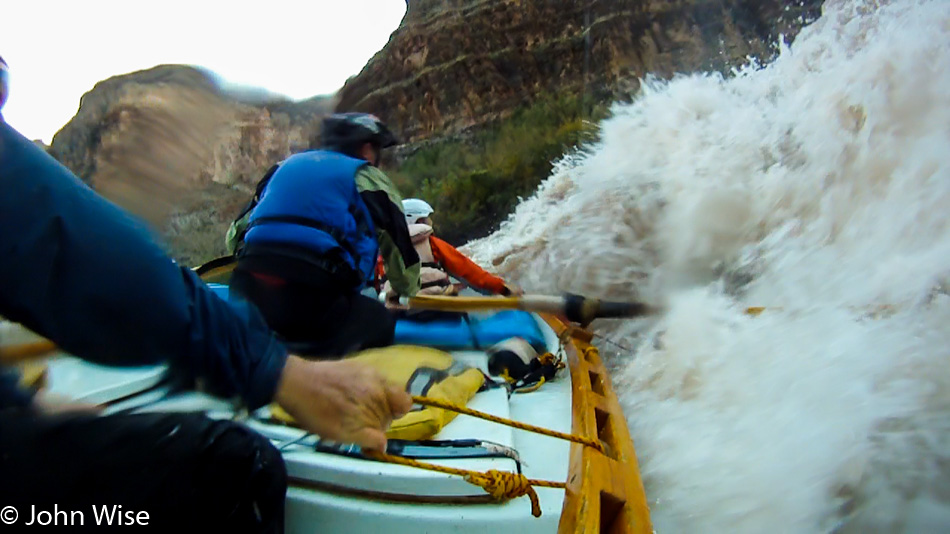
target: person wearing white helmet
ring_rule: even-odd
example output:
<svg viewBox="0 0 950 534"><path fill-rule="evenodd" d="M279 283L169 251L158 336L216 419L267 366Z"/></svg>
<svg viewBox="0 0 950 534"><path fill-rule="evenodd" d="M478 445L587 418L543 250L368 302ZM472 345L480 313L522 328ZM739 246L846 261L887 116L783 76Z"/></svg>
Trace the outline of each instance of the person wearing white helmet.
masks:
<svg viewBox="0 0 950 534"><path fill-rule="evenodd" d="M402 200L402 204L413 245L421 260L420 282L420 295L457 295L457 288L451 283L450 275L481 291L501 295L520 295L524 292L515 285L507 283L503 279L484 270L450 244L433 235L433 224L431 216L434 212L432 206L422 199L411 198ZM385 277L384 270L379 264L376 271L381 278ZM392 290L387 281L383 291L389 292Z"/></svg>
<svg viewBox="0 0 950 534"><path fill-rule="evenodd" d="M402 201L403 208L408 224L414 224L418 222L422 219L428 218L435 210L425 201L417 198L410 198Z"/></svg>

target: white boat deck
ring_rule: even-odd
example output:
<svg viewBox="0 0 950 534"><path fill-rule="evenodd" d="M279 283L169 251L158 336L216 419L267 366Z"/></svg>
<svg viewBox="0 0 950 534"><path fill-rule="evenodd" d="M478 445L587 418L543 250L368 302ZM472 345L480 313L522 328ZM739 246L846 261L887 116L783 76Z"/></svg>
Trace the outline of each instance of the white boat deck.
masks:
<svg viewBox="0 0 950 534"><path fill-rule="evenodd" d="M482 502L440 504L403 502L379 494L411 496L421 500L484 500L486 492L457 476L341 455L314 451L311 445L297 444L284 447L283 451L290 481L287 504L287 532L384 532L388 534L430 532L482 533L492 528L524 534L556 531L565 492L559 489L536 488L542 510L541 518L533 518L529 498L523 497L499 504ZM432 440L480 439L516 449L521 459L523 473L530 478L565 482L568 472L570 442L516 429L460 414ZM119 369L95 365L64 355L50 361L50 391L85 401L103 402L122 398L157 385L165 369L153 367ZM564 369L557 379L530 393L511 395L501 388L480 392L468 404L469 408L563 432L571 433L572 395L569 373ZM197 393L187 393L165 398L166 388L158 387L110 407L107 413L138 407L142 411L208 411L212 416L231 418L235 414L227 402ZM516 462L508 458L429 459L433 463L464 469L516 471ZM301 430L252 418L243 421L280 446L305 434ZM487 372L487 357L482 351L455 351L454 358ZM549 328L539 320L551 348L556 350L557 340ZM266 407L256 415L266 415Z"/></svg>

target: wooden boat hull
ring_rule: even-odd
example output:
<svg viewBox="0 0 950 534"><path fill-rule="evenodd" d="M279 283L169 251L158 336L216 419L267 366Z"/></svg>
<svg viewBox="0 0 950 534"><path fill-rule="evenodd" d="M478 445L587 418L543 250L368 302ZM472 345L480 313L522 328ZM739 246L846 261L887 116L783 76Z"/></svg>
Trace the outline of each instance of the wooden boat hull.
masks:
<svg viewBox="0 0 950 534"><path fill-rule="evenodd" d="M273 422L264 412L242 420L281 447L288 470L287 532L469 532L482 534L491 528L526 533L648 533L653 531L633 445L620 404L589 331L582 330L553 315L536 314L550 351L559 351L566 357L569 371L530 394L478 394L467 406L535 425L600 440L605 445L606 454L586 446L459 416L435 437L438 441L477 438L508 445L519 452L523 473L532 478L565 481L568 489L537 488L543 514L533 518L527 497L500 503L492 502L482 490L455 476L322 452L289 443L304 435L304 431ZM80 361L68 355L57 355L48 361L47 376L50 390L73 398L110 404L107 413L123 410L154 411L202 410L213 417L240 418L229 403L197 393L168 395L159 382L162 368L110 369ZM506 457L459 460L432 460L437 463L483 471L489 469L516 470L516 462ZM478 350L455 350L452 355L472 365L485 365L485 352Z"/></svg>

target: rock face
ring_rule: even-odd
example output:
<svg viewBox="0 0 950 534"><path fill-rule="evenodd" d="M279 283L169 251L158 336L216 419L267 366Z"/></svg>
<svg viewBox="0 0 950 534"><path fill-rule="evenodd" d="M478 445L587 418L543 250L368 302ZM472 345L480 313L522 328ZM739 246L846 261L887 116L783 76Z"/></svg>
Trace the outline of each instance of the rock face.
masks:
<svg viewBox="0 0 950 534"><path fill-rule="evenodd" d="M749 55L768 60L781 33L787 41L806 23L820 16L820 0L409 0L407 14L387 45L341 90L338 110L370 111L382 117L411 142L457 132L506 116L519 106L544 93L570 92L592 94L599 100L631 93L648 72L666 78L676 73L723 69L744 62Z"/></svg>
<svg viewBox="0 0 950 534"><path fill-rule="evenodd" d="M753 56L768 60L780 33L790 39L803 25L820 15L820 0L453 0L409 0L406 16L387 44L334 98L320 97L294 103L255 89L224 89L210 73L186 66L166 65L104 80L82 97L78 113L54 138L48 151L103 195L147 219L160 228L173 254L183 263L194 264L224 252L223 237L228 223L249 197L258 179L271 164L312 144L321 117L333 109L371 111L390 123L396 133L410 142L408 149L503 118L543 94L588 94L601 101L629 95L647 73L666 78L678 72L725 69Z"/></svg>
<svg viewBox="0 0 950 534"><path fill-rule="evenodd" d="M306 149L322 118L333 107L330 97L319 97L301 102L290 102L253 90L225 91L210 74L190 67L166 65L101 81L82 98L77 115L54 136L49 152L104 196L143 217L162 230L178 260L192 264L210 259L209 254L223 254L223 237L230 219L252 192L257 181L269 166L293 152Z"/></svg>

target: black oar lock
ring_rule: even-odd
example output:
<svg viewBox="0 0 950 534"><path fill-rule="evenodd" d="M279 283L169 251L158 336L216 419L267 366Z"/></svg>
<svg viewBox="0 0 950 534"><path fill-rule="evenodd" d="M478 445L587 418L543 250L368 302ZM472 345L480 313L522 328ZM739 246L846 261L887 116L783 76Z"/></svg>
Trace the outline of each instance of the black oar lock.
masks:
<svg viewBox="0 0 950 534"><path fill-rule="evenodd" d="M613 318L636 317L650 314L656 311L650 306L641 302L626 302L604 301L566 292L563 297L564 316L570 321L575 322L586 328L595 318Z"/></svg>

